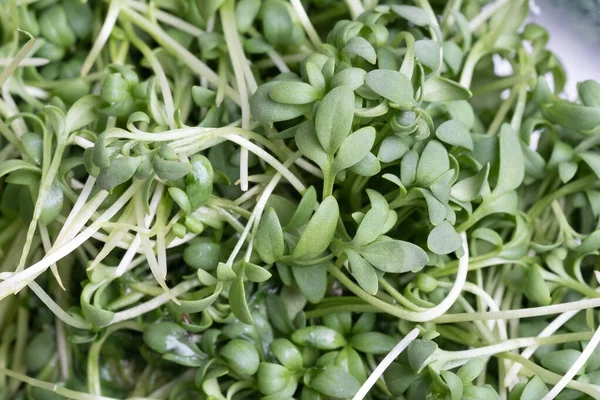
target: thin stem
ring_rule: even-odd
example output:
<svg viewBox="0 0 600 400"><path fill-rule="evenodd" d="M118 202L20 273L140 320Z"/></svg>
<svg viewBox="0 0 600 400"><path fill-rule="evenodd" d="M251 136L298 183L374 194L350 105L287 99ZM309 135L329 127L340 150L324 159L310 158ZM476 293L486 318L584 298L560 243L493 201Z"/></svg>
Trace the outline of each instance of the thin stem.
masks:
<svg viewBox="0 0 600 400"><path fill-rule="evenodd" d="M600 327L595 332L591 339L577 359L567 372L553 388L541 400L553 400L567 385L583 367L594 351L600 342Z"/></svg>
<svg viewBox="0 0 600 400"><path fill-rule="evenodd" d="M418 328L415 328L404 337L386 356L371 374L355 395L352 400L361 400L365 398L370 390L389 366L418 336L420 332Z"/></svg>

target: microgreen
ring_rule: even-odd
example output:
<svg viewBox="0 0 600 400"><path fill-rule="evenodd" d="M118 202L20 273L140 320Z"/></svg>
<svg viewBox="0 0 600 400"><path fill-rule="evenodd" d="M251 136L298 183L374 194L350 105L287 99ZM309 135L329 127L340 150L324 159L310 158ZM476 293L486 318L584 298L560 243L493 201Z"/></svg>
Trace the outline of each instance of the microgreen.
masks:
<svg viewBox="0 0 600 400"><path fill-rule="evenodd" d="M548 46L549 32L537 24L527 23L528 0L401 1L335 0L22 1L8 0L0 6L0 399L247 399L284 400L366 399L533 400L600 399L600 332L596 310L600 305L596 266L600 248L600 82L580 82L578 99L564 99L565 71ZM494 65L499 58L512 66L511 76L496 76Z"/></svg>

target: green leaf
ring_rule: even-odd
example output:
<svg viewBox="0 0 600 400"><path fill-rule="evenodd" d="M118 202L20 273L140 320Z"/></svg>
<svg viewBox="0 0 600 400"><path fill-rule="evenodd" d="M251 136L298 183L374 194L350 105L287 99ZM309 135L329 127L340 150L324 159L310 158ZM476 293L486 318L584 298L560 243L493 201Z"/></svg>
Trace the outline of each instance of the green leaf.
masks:
<svg viewBox="0 0 600 400"><path fill-rule="evenodd" d="M116 157L107 168L101 168L96 181L98 187L104 190L109 190L127 181L132 178L136 170L142 161L140 157Z"/></svg>
<svg viewBox="0 0 600 400"><path fill-rule="evenodd" d="M303 195L301 200L296 209L291 219L284 229L289 230L293 230L301 227L305 225L309 220L317 203L317 194L314 186L310 186Z"/></svg>
<svg viewBox="0 0 600 400"><path fill-rule="evenodd" d="M199 240L197 241L191 241L189 245L183 250L183 261L189 266L196 269L202 269L206 271L211 271L216 269L219 262L221 250L221 244L207 240Z"/></svg>
<svg viewBox="0 0 600 400"><path fill-rule="evenodd" d="M410 186L415 182L417 174L417 170L419 161L419 155L415 150L411 150L402 157L400 168L400 174L401 182L406 186ZM426 168L427 167L423 166L423 171L426 172Z"/></svg>
<svg viewBox="0 0 600 400"><path fill-rule="evenodd" d="M229 293L229 302L231 309L232 313L242 322L249 325L253 325L254 321L249 309L246 298L244 285L243 274L239 274L233 281L230 288Z"/></svg>
<svg viewBox="0 0 600 400"><path fill-rule="evenodd" d="M43 225L47 225L55 221L58 216L59 216L63 206L64 196L61 186L58 179L54 179L51 185L49 190L46 195L42 206L42 210L39 218L39 222Z"/></svg>
<svg viewBox="0 0 600 400"><path fill-rule="evenodd" d="M284 301L281 297L273 295L268 295L266 299L267 313L268 313L269 319L273 326L275 328L286 335L292 332L293 328L292 322L289 315L286 305Z"/></svg>
<svg viewBox="0 0 600 400"><path fill-rule="evenodd" d="M546 384L539 376L535 375L528 381L523 389L519 400L541 400L549 391Z"/></svg>
<svg viewBox="0 0 600 400"><path fill-rule="evenodd" d="M569 161L564 161L566 162L561 162L558 166L559 171L559 175L563 183L567 183L568 182L574 177L577 172L579 166L577 163Z"/></svg>
<svg viewBox="0 0 600 400"><path fill-rule="evenodd" d="M478 198L481 194L487 180L489 172L489 164L487 164L474 175L458 182L451 188L451 196L460 201L472 201Z"/></svg>
<svg viewBox="0 0 600 400"><path fill-rule="evenodd" d="M542 105L542 111L545 117L550 121L568 129L584 133L588 131L591 131L600 126L600 108L594 107L589 107L562 100L557 100L550 104Z"/></svg>
<svg viewBox="0 0 600 400"><path fill-rule="evenodd" d="M578 90L581 101L585 106L592 107L600 107L600 83L594 80L586 80L578 84Z"/></svg>
<svg viewBox="0 0 600 400"><path fill-rule="evenodd" d="M28 342L25 355L27 370L35 373L41 370L51 359L56 353L56 337L50 330L45 330L38 333Z"/></svg>
<svg viewBox="0 0 600 400"><path fill-rule="evenodd" d="M376 295L378 291L378 277L372 265L359 255L352 251L347 251L346 254L348 258L351 272L359 285L368 293L372 295Z"/></svg>
<svg viewBox="0 0 600 400"><path fill-rule="evenodd" d="M375 191L367 188L367 193L371 202L371 210L368 211L363 218L351 243L355 246L362 247L372 242L382 234L382 230L388 217L389 206L386 200L382 195Z"/></svg>
<svg viewBox="0 0 600 400"><path fill-rule="evenodd" d="M544 280L541 274L541 267L535 264L530 266L527 276L524 283L524 293L529 299L542 306L548 305L551 303L552 299L550 295L550 291L547 284Z"/></svg>
<svg viewBox="0 0 600 400"><path fill-rule="evenodd" d="M198 8L204 20L210 19L218 10L225 1L226 0L199 0Z"/></svg>
<svg viewBox="0 0 600 400"><path fill-rule="evenodd" d="M423 86L423 100L429 102L441 102L461 100L468 100L472 95L470 91L459 84L446 78L440 77L434 77L427 80Z"/></svg>
<svg viewBox="0 0 600 400"><path fill-rule="evenodd" d="M276 86L282 82L278 81L272 81L260 86L252 96L250 102L250 109L253 117L258 121L266 123L270 123L289 120L296 118L306 113L310 112L311 104L285 104L277 102L271 99L270 94L271 90Z"/></svg>
<svg viewBox="0 0 600 400"><path fill-rule="evenodd" d="M417 188L417 190L422 193L426 201L427 205L430 222L435 226L439 225L446 217L447 210L446 209L446 205L441 202L429 191L425 189Z"/></svg>
<svg viewBox="0 0 600 400"><path fill-rule="evenodd" d="M313 161L322 168L327 165L327 154L319 142L316 133L313 123L310 121L305 121L298 129L295 138L296 144L303 155Z"/></svg>
<svg viewBox="0 0 600 400"><path fill-rule="evenodd" d="M473 381L482 373L484 365L483 360L479 358L472 358L458 370L456 374L461 380L465 385Z"/></svg>
<svg viewBox="0 0 600 400"><path fill-rule="evenodd" d="M200 351L196 345L188 336L186 331L180 326L171 322L159 322L146 328L143 337L144 343L153 350L163 355L164 357L179 364L192 367L196 367L202 364L206 359L206 355ZM165 357L170 354L172 357Z"/></svg>
<svg viewBox="0 0 600 400"><path fill-rule="evenodd" d="M216 92L212 90L199 86L192 86L191 91L192 98L195 104L199 107L210 107L215 105L216 96Z"/></svg>
<svg viewBox="0 0 600 400"><path fill-rule="evenodd" d="M185 192L177 187L171 187L167 190L170 196L181 209L184 213L189 214L192 210L190 202Z"/></svg>
<svg viewBox="0 0 600 400"><path fill-rule="evenodd" d="M356 379L342 368L334 365L328 365L316 372L310 381L310 387L327 396L335 398L350 398L359 390L360 384Z"/></svg>
<svg viewBox="0 0 600 400"><path fill-rule="evenodd" d="M99 117L95 110L102 104L102 99L97 96L89 95L81 98L72 105L66 115L65 124L66 133L70 133L76 131L93 122Z"/></svg>
<svg viewBox="0 0 600 400"><path fill-rule="evenodd" d="M415 105L414 94L414 90L411 82L405 75L400 72L391 70L378 69L370 72L366 75L365 80L368 87L376 93L381 96L400 106L401 108L409 110Z"/></svg>
<svg viewBox="0 0 600 400"><path fill-rule="evenodd" d="M360 352L372 354L387 354L394 348L397 343L397 340L390 336L379 332L367 332L352 336L350 340L350 345Z"/></svg>
<svg viewBox="0 0 600 400"><path fill-rule="evenodd" d="M293 22L285 2L277 0L266 0L261 7L261 18L263 21L263 31L264 35L270 43L277 44L286 44L292 39L293 33Z"/></svg>
<svg viewBox="0 0 600 400"><path fill-rule="evenodd" d="M192 210L194 210L206 203L212 194L213 191L214 171L211 163L205 155L197 154L191 157L190 160L191 169L186 178L186 186L185 190L191 206Z"/></svg>
<svg viewBox="0 0 600 400"><path fill-rule="evenodd" d="M186 176L190 172L191 168L190 164L187 162L165 160L155 155L152 162L152 166L158 177L163 180L168 181L172 181L180 179ZM140 160L140 164L142 158L138 157Z"/></svg>
<svg viewBox="0 0 600 400"><path fill-rule="evenodd" d="M236 22L237 28L240 33L244 33L251 27L255 20L259 12L261 5L261 0L241 0L237 2L235 10Z"/></svg>
<svg viewBox="0 0 600 400"><path fill-rule="evenodd" d="M329 246L333 238L339 215L339 210L337 202L333 196L329 196L322 202L304 230L293 252L292 257L297 260L307 260L315 258L321 255Z"/></svg>
<svg viewBox="0 0 600 400"><path fill-rule="evenodd" d="M451 71L453 75L457 75L460 71L462 65L463 59L463 52L461 48L454 42L450 41L445 41L442 46L443 50L443 59L445 63Z"/></svg>
<svg viewBox="0 0 600 400"><path fill-rule="evenodd" d="M393 273L401 273L411 271L415 272L423 268L428 259L426 252L414 244L398 240L384 240L370 244L361 251L361 255L370 263L381 271Z"/></svg>
<svg viewBox="0 0 600 400"><path fill-rule="evenodd" d="M381 144L377 156L381 162L388 163L398 160L407 153L410 149L410 142L408 138L402 137L396 135L392 135L384 139Z"/></svg>
<svg viewBox="0 0 600 400"><path fill-rule="evenodd" d="M384 372L384 376L387 387L393 395L399 397L403 395L412 384L412 383L416 381L419 376L410 367L397 363L394 363Z"/></svg>
<svg viewBox="0 0 600 400"><path fill-rule="evenodd" d="M272 274L266 269L262 267L255 264L249 262L245 262L245 275L248 280L258 283L266 281L272 277Z"/></svg>
<svg viewBox="0 0 600 400"><path fill-rule="evenodd" d="M420 339L416 339L409 345L407 350L408 356L408 360L411 368L416 372L420 372L427 364L433 353L437 350L438 346L435 342L428 340Z"/></svg>
<svg viewBox="0 0 600 400"><path fill-rule="evenodd" d="M4 176L18 170L22 170L40 173L41 171L39 167L26 161L15 159L13 160L7 160L0 163L0 177Z"/></svg>
<svg viewBox="0 0 600 400"><path fill-rule="evenodd" d="M306 75L307 79L312 87L313 87L321 94L325 93L326 85L325 79L322 72L320 68L312 62L307 62L305 65Z"/></svg>
<svg viewBox="0 0 600 400"><path fill-rule="evenodd" d="M498 395L492 387L488 385L480 387L478 386L469 385L464 387L463 394L461 400L498 400Z"/></svg>
<svg viewBox="0 0 600 400"><path fill-rule="evenodd" d="M416 40L414 46L415 56L420 60L421 64L434 71L438 70L441 64L440 51L440 46L438 42L434 40L425 39L423 40Z"/></svg>
<svg viewBox="0 0 600 400"><path fill-rule="evenodd" d="M262 394L269 395L279 392L285 388L290 380L291 380L292 374L288 369L280 365L266 362L261 362L258 370L257 379L258 387Z"/></svg>
<svg viewBox="0 0 600 400"><path fill-rule="evenodd" d="M442 255L451 253L460 248L462 244L462 240L459 234L455 230L453 226L448 221L444 221L430 232L427 239L427 246L433 253Z"/></svg>
<svg viewBox="0 0 600 400"><path fill-rule="evenodd" d="M325 95L319 105L315 118L315 127L318 140L323 148L328 154L332 154L339 149L343 142L349 134L351 129L354 115L354 107L355 97L353 91L349 88L345 86L340 86L333 89Z"/></svg>
<svg viewBox="0 0 600 400"><path fill-rule="evenodd" d="M493 191L494 196L498 196L502 194L515 189L519 187L523 181L524 177L524 163L523 156L519 142L521 142L516 132L512 129L510 125L505 123L501 128L499 138L500 165L498 178L498 182Z"/></svg>
<svg viewBox="0 0 600 400"><path fill-rule="evenodd" d="M596 176L600 177L600 155L597 154L592 152L583 152L578 154L578 155L592 170Z"/></svg>
<svg viewBox="0 0 600 400"><path fill-rule="evenodd" d="M303 367L303 362L301 353L295 345L287 339L280 338L274 340L270 343L269 348L281 364L290 370L301 370Z"/></svg>
<svg viewBox="0 0 600 400"><path fill-rule="evenodd" d="M76 36L69 26L67 15L64 8L58 5L54 5L44 11L39 17L40 31L44 37L60 47L67 48L71 47L76 42Z"/></svg>
<svg viewBox="0 0 600 400"><path fill-rule="evenodd" d="M367 155L359 162L351 167L350 170L358 175L369 177L374 176L380 172L381 166L376 156L371 153L367 153Z"/></svg>
<svg viewBox="0 0 600 400"><path fill-rule="evenodd" d="M255 238L255 249L264 262L268 264L272 264L284 254L284 241L283 232L279 220L275 211L273 208L269 208L266 213L262 216L258 226Z"/></svg>
<svg viewBox="0 0 600 400"><path fill-rule="evenodd" d="M352 375L357 381L362 383L366 380L367 376L365 369L365 366L361 357L356 350L355 351L352 347L346 346L339 352L337 356L335 361L335 365L341 367Z"/></svg>
<svg viewBox="0 0 600 400"><path fill-rule="evenodd" d="M278 103L289 104L308 104L314 102L320 98L319 92L312 86L303 82L284 82L279 83L272 88L269 94L270 98Z"/></svg>
<svg viewBox="0 0 600 400"><path fill-rule="evenodd" d="M258 371L260 360L258 352L255 346L251 343L245 340L235 339L224 345L219 354L228 361L229 366L237 373L243 375L253 375Z"/></svg>
<svg viewBox="0 0 600 400"><path fill-rule="evenodd" d="M566 373L579 357L582 353L580 351L572 349L565 349L551 352L546 354L542 357L541 362L542 366L547 369L558 374L562 375L566 374ZM582 369L579 373L583 373Z"/></svg>
<svg viewBox="0 0 600 400"><path fill-rule="evenodd" d="M392 5L391 7L392 11L401 17L414 24L418 26L425 26L429 25L430 21L428 17L426 12L422 9L418 7L414 6L402 5Z"/></svg>
<svg viewBox="0 0 600 400"><path fill-rule="evenodd" d="M342 70L336 73L331 79L330 84L332 88L340 86L346 86L353 90L355 90L362 86L365 82L366 71L360 68L351 67Z"/></svg>
<svg viewBox="0 0 600 400"><path fill-rule="evenodd" d="M430 184L444 173L450 169L450 163L448 153L443 145L439 142L435 140L431 140L426 146L421 155L417 166L416 177L417 182L422 185L426 185Z"/></svg>
<svg viewBox="0 0 600 400"><path fill-rule="evenodd" d="M454 146L459 146L469 150L473 150L473 142L468 129L461 121L455 120L450 120L441 124L436 131L436 135L441 141Z"/></svg>
<svg viewBox="0 0 600 400"><path fill-rule="evenodd" d="M443 379L450 392L450 400L461 400L463 393L463 384L460 378L455 374L449 371L441 371L440 375Z"/></svg>
<svg viewBox="0 0 600 400"><path fill-rule="evenodd" d="M376 132L373 127L363 127L350 135L345 139L336 155L333 166L333 169L338 172L350 167L358 163L370 152L375 140Z"/></svg>
<svg viewBox="0 0 600 400"><path fill-rule="evenodd" d="M367 40L360 36L355 36L349 40L343 48L343 52L350 54L353 54L362 58L371 64L375 64L377 60L377 56L374 47Z"/></svg>
<svg viewBox="0 0 600 400"><path fill-rule="evenodd" d="M292 272L295 280L304 296L312 303L317 303L321 301L325 295L327 288L327 273L326 264L319 264L308 266L292 266Z"/></svg>
<svg viewBox="0 0 600 400"><path fill-rule="evenodd" d="M346 339L338 332L330 328L323 326L310 326L308 327L297 330L291 334L291 340L296 343L303 346L310 346L322 350L333 350L342 347L346 345Z"/></svg>

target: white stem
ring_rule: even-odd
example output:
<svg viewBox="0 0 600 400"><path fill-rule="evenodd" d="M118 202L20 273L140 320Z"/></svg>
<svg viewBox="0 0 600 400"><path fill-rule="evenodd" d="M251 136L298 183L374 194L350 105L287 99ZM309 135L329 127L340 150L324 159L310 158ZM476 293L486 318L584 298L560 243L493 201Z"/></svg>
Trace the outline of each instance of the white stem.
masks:
<svg viewBox="0 0 600 400"><path fill-rule="evenodd" d="M200 285L200 281L194 280L185 281L171 289L171 294L164 293L144 303L121 312L115 313L113 320L111 321L111 325L115 324L119 322L131 319L144 314L157 308L171 300L173 296L178 296L183 294Z"/></svg>
<svg viewBox="0 0 600 400"><path fill-rule="evenodd" d="M312 42L315 47L318 48L322 45L322 43L304 8L300 0L290 0L290 2L297 15L307 34L309 38Z"/></svg>
<svg viewBox="0 0 600 400"><path fill-rule="evenodd" d="M54 314L58 318L66 324L78 329L88 330L92 327L90 323L82 319L74 317L63 310L35 281L29 283L29 287L38 297Z"/></svg>
<svg viewBox="0 0 600 400"><path fill-rule="evenodd" d="M467 277L469 262L469 252L466 234L463 231L461 234L463 254L459 259L457 274L453 285L446 298L440 303L434 307L422 312L407 312L407 319L413 322L426 322L438 318L448 311L459 297L464 287Z"/></svg>
<svg viewBox="0 0 600 400"><path fill-rule="evenodd" d="M119 14L121 6L121 0L111 0L110 3L105 20L88 55L81 68L81 76L86 76L91 69L94 63L105 44L108 40L113 29Z"/></svg>
<svg viewBox="0 0 600 400"><path fill-rule="evenodd" d="M220 8L221 20L223 27L225 39L229 50L229 55L233 69L240 98L241 113L242 119L241 129L248 129L250 125L250 108L248 94L248 90L244 74L244 63L247 63L243 48L240 41L235 19L234 2L229 0ZM248 191L248 150L242 146L240 154L240 187L242 191Z"/></svg>
<svg viewBox="0 0 600 400"><path fill-rule="evenodd" d="M404 337L386 356L379 364L371 374L355 395L352 400L363 400L368 393L385 371L398 356L403 351L415 340L420 332L418 328L415 328Z"/></svg>
<svg viewBox="0 0 600 400"><path fill-rule="evenodd" d="M497 312L475 313L461 313L445 315L437 318L434 322L439 323L444 323L465 322L478 320L499 319L519 319L547 315L563 313L568 311L581 310L600 307L600 298L595 298L563 303L547 306L535 307L522 309L506 310Z"/></svg>
<svg viewBox="0 0 600 400"><path fill-rule="evenodd" d="M470 21L468 26L471 32L475 31L482 24L486 21L493 15L503 6L511 0L497 0L496 2L488 5L481 10L483 11Z"/></svg>
<svg viewBox="0 0 600 400"><path fill-rule="evenodd" d="M284 176L288 181L299 193L303 193L306 188L299 179L277 160L267 152L243 137L233 134L222 135L229 140L246 148L261 158Z"/></svg>
<svg viewBox="0 0 600 400"><path fill-rule="evenodd" d="M102 224L108 221L120 210L139 188L140 184L133 183L111 207L110 207L91 225L63 246L48 254L41 260L27 268L13 275L0 284L0 300L18 291L33 281L51 265L65 257L79 247L85 242L97 231L101 228ZM104 191L98 194L107 193Z"/></svg>
<svg viewBox="0 0 600 400"><path fill-rule="evenodd" d="M575 376L587 361L600 342L600 328L598 328L591 339L575 362L569 369L567 372L553 388L541 400L553 400L567 385Z"/></svg>
<svg viewBox="0 0 600 400"><path fill-rule="evenodd" d="M177 29L181 31L189 34L196 37L201 37L204 33L204 31L191 24L186 21L175 16L167 12L157 9L153 11L153 15L157 20ZM135 10L145 13L147 12L149 8L147 4L138 1L132 0L126 0L126 5Z"/></svg>
<svg viewBox="0 0 600 400"><path fill-rule="evenodd" d="M28 66L35 67L44 66L51 61L45 58L35 57L30 58L26 58L22 59L18 65L18 67L30 67ZM10 65L10 63L14 61L14 58L8 58L2 57L0 60L0 67L6 67Z"/></svg>
<svg viewBox="0 0 600 400"><path fill-rule="evenodd" d="M142 244L142 239L139 232L137 233L130 245L125 254L119 263L117 267L116 274L118 277L125 273L127 266L133 259L140 248ZM163 188L160 189L161 193L164 186L161 182L157 185L157 187L149 206L150 210L150 214L144 217L144 226L140 226L145 229L152 220L153 220L160 201L160 196L155 195L159 189L159 185ZM141 252L145 254L145 250Z"/></svg>
<svg viewBox="0 0 600 400"><path fill-rule="evenodd" d="M562 314L555 319L542 330L538 335L538 337L549 337L580 311L577 310L575 311L570 311ZM522 366L520 363L515 363L506 374L504 384L507 387L511 387L516 383L518 374ZM539 348L538 344L527 347L520 355L525 358L529 358Z"/></svg>

